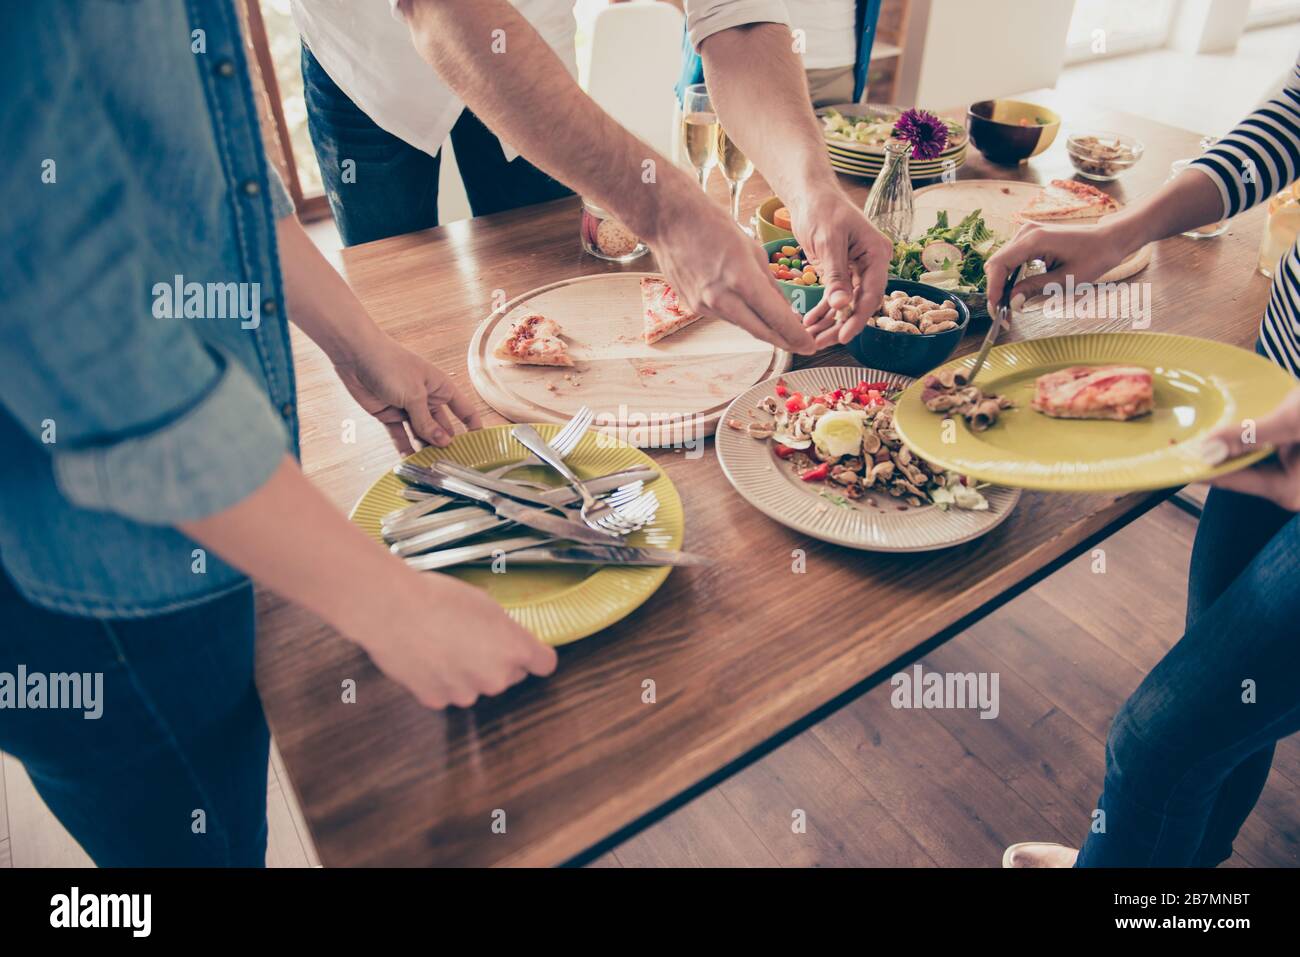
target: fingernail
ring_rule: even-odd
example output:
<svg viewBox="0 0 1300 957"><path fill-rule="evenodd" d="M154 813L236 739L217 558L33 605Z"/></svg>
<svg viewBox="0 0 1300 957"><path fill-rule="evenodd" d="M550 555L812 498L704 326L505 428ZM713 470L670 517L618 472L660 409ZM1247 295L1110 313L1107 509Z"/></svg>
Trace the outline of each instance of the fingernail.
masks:
<svg viewBox="0 0 1300 957"><path fill-rule="evenodd" d="M1017 294L1010 300L1010 307L1015 310L1020 310L1023 308L1026 298L1024 294Z"/></svg>
<svg viewBox="0 0 1300 957"><path fill-rule="evenodd" d="M1211 438L1203 441L1198 450L1200 456L1208 465L1218 465L1228 458L1229 451L1226 442L1218 438Z"/></svg>

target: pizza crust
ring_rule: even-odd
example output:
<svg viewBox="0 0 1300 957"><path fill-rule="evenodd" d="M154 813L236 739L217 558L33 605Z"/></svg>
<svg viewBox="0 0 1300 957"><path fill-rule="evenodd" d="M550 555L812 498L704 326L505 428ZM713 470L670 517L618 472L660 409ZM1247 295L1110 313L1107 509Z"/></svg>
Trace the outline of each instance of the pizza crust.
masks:
<svg viewBox="0 0 1300 957"><path fill-rule="evenodd" d="M572 367L574 363L568 352L568 347L561 337L562 331L558 323L539 314L530 314L514 322L510 332L497 346L493 353L496 358L517 364Z"/></svg>
<svg viewBox="0 0 1300 957"><path fill-rule="evenodd" d="M1082 219L1096 219L1115 212L1120 208L1119 203L1108 194L1093 186L1073 180L1057 180L1050 181L1016 216L1018 221L1052 222Z"/></svg>
<svg viewBox="0 0 1300 957"><path fill-rule="evenodd" d="M701 317L682 306L675 292L665 279L654 277L643 277L640 281L644 321L643 336L646 344L652 344L678 331Z"/></svg>

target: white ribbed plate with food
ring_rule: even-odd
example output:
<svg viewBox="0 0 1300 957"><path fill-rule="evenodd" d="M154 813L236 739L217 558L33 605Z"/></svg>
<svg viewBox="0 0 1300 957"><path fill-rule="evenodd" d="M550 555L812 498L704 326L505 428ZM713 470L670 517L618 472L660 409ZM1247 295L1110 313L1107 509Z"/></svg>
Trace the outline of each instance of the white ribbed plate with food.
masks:
<svg viewBox="0 0 1300 957"><path fill-rule="evenodd" d="M987 510L971 510L927 504L913 507L887 494L871 493L851 502L826 483L804 483L789 462L777 456L772 441L756 439L734 425L772 421L771 417L758 410L759 403L774 393L776 379L770 379L741 394L724 412L716 435L716 448L720 465L731 484L752 505L781 524L820 540L857 549L887 552L919 552L958 545L984 535L1003 522L1019 500L1020 491L988 485L979 489L988 503ZM789 391L812 397L863 383L887 382L891 388L903 389L913 381L910 377L857 366L808 368L789 372L780 377Z"/></svg>

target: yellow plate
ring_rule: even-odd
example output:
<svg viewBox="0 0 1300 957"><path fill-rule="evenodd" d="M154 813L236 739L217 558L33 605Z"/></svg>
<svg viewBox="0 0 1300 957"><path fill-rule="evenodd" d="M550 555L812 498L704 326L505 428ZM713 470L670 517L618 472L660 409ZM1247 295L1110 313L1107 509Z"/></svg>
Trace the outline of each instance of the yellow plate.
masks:
<svg viewBox="0 0 1300 957"><path fill-rule="evenodd" d="M506 557L507 571L499 574L484 566L452 568L445 572L486 590L518 622L548 645L561 645L584 638L621 620L648 599L668 577L671 567L510 566ZM528 453L508 435L510 426L498 426L458 435L447 448L426 447L406 460L423 467L442 458L484 470L521 459ZM587 434L565 460L582 479L635 467L659 467L641 451L595 432ZM672 482L662 473L645 488L658 494L659 508L652 524L622 540L629 545L679 549L683 541L684 519L681 500ZM381 520L386 513L410 503L399 495L405 483L390 472L377 480L355 505L350 518L382 545ZM510 477L559 484L546 468L531 468L511 473ZM538 423L537 430L549 440L562 426ZM501 532L502 538L520 532Z"/></svg>
<svg viewBox="0 0 1300 957"><path fill-rule="evenodd" d="M949 169L955 170L965 164L967 154L963 151L941 161L927 161L922 164L909 164L909 171L912 179L920 179L937 178L942 175ZM878 165L859 165L831 157L830 162L832 167L846 174L868 178L878 177L882 167Z"/></svg>
<svg viewBox="0 0 1300 957"><path fill-rule="evenodd" d="M925 409L920 400L921 380L900 396L895 417L896 429L907 445L926 460L999 485L1049 491L1084 492L1125 492L1185 485L1231 472L1272 453L1268 446L1226 465L1209 466L1197 455L1197 443L1215 428L1260 418L1272 411L1297 383L1285 370L1257 354L1215 341L1168 334L1130 332L1059 336L995 346L975 382L985 392L1008 396L1017 405L985 432L973 433L960 418L946 429L943 416ZM1031 405L1036 377L1071 365L1127 364L1149 368L1154 376L1156 410L1150 415L1127 422L1054 419L1033 411ZM970 368L975 358L971 354L939 368Z"/></svg>
<svg viewBox="0 0 1300 957"><path fill-rule="evenodd" d="M909 161L909 168L926 167L936 167L941 168L951 162L956 163L962 161L968 153L964 147L951 153L947 153L930 159ZM881 169L884 165L883 161L878 161L843 155L832 152L828 154L830 161L865 169Z"/></svg>
<svg viewBox="0 0 1300 957"><path fill-rule="evenodd" d="M884 165L884 153L878 155L866 154L858 151L843 149L828 142L827 146L828 154L835 159L841 159L860 164ZM966 143L955 146L949 147L936 156L928 160L912 160L913 164L920 162L930 162L941 161L946 158L957 156L966 150Z"/></svg>

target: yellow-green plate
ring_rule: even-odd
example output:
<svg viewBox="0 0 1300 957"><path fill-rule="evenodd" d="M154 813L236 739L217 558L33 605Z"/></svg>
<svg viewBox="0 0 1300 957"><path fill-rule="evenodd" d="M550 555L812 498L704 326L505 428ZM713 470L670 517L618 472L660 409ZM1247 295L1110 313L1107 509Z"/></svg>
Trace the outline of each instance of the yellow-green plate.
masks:
<svg viewBox="0 0 1300 957"><path fill-rule="evenodd" d="M548 645L562 645L588 636L621 620L648 599L668 577L671 567L598 567L581 565L508 567L508 571L498 574L487 567L457 567L445 572L486 590L514 619ZM484 471L522 458L528 453L509 436L509 426L499 426L458 435L447 448L426 447L406 460L424 466L443 458ZM593 432L587 434L565 460L580 477L587 478L636 467L658 467L647 455L635 448ZM684 519L681 500L671 481L662 474L645 488L658 494L659 508L653 523L622 540L629 545L679 549L683 541ZM382 545L381 520L386 513L409 504L400 493L405 484L390 472L377 480L355 505L350 518ZM559 484L545 468L532 468L511 473L510 477ZM562 428L553 424L536 424L537 431L549 439ZM502 532L502 538L519 532Z"/></svg>
<svg viewBox="0 0 1300 957"><path fill-rule="evenodd" d="M1016 404L991 429L975 434L959 418L946 428L943 416L925 409L920 400L921 380L899 397L894 426L907 444L923 458L982 480L1018 488L1073 492L1125 492L1179 486L1224 474L1267 456L1272 450L1266 447L1227 465L1209 466L1198 454L1199 441L1217 427L1258 419L1273 410L1296 382L1286 371L1255 353L1214 341L1168 334L1128 332L1059 336L1006 344L993 348L975 383L986 392L1007 396ZM1128 422L1057 419L1033 411L1031 405L1036 377L1068 366L1120 364L1145 367L1153 372L1156 408L1152 414ZM939 368L971 368L975 356L969 355Z"/></svg>

